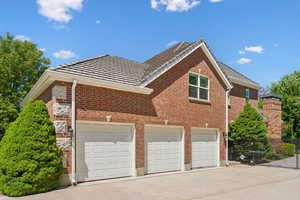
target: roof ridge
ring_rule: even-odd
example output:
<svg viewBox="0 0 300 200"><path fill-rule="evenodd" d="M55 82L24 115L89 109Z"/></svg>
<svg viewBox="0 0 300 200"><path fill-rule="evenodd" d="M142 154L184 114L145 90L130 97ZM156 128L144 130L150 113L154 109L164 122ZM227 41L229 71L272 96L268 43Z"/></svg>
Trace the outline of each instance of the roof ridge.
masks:
<svg viewBox="0 0 300 200"><path fill-rule="evenodd" d="M80 60L76 61L66 64L62 64L55 67L51 67L48 69L52 70L61 69L61 68L73 65L82 63L88 61L104 57L109 56L109 54L105 54L101 55L93 57L87 58Z"/></svg>

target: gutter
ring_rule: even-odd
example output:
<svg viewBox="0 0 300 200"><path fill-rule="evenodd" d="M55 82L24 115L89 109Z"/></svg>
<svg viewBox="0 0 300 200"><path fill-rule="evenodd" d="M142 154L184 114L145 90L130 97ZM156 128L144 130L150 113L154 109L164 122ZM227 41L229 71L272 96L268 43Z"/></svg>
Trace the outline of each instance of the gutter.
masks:
<svg viewBox="0 0 300 200"><path fill-rule="evenodd" d="M71 120L72 120L71 124L72 130L72 185L76 185L77 184L76 173L76 92L77 80L73 80L72 91L72 103L71 112L72 116Z"/></svg>
<svg viewBox="0 0 300 200"><path fill-rule="evenodd" d="M225 152L226 156L226 157L225 161L226 159L225 163L226 161L226 166L229 166L229 151L228 146L229 142L228 140L229 134L228 136L229 128L229 110L228 108L229 104L228 106L229 94L230 90L231 89L225 91L226 100L225 98L225 108L226 106L225 111L225 136L226 150L225 148L226 154Z"/></svg>
<svg viewBox="0 0 300 200"><path fill-rule="evenodd" d="M145 87L135 86L122 83L118 83L109 81L101 80L93 78L85 77L77 75L70 74L59 72L54 71L50 69L47 69L42 75L29 92L21 103L21 106L24 106L27 102L31 100L35 100L37 98L55 81L72 82L76 80L80 81L80 84L111 89L127 92L142 94L147 95L151 94L153 91L153 89Z"/></svg>

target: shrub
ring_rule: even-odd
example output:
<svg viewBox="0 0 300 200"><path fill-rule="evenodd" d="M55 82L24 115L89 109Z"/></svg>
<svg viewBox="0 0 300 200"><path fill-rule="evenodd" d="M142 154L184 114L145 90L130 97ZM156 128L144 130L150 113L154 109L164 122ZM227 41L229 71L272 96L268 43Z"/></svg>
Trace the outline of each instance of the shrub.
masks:
<svg viewBox="0 0 300 200"><path fill-rule="evenodd" d="M277 153L282 154L288 157L294 156L296 152L295 148L296 150L295 144L294 144L282 143L284 144L280 144L278 148L276 150Z"/></svg>
<svg viewBox="0 0 300 200"><path fill-rule="evenodd" d="M288 157L282 154L272 152L268 152L265 156L265 159L270 160L280 160Z"/></svg>
<svg viewBox="0 0 300 200"><path fill-rule="evenodd" d="M243 110L238 117L235 122L230 124L230 140L232 141L234 150L236 155L236 159L239 160L239 157L242 155L246 156L245 160L248 161L252 158L250 151L254 151L261 152L261 154L266 154L271 150L271 146L267 138L267 129L262 116L247 102Z"/></svg>
<svg viewBox="0 0 300 200"><path fill-rule="evenodd" d="M52 122L50 121L47 109L45 105L42 101L36 101L28 104L20 114L16 121L10 124L0 144L0 191L9 196L20 196L49 191L57 187L59 183L59 178L63 170L62 162L61 158L62 152L56 145L56 140L55 129Z"/></svg>

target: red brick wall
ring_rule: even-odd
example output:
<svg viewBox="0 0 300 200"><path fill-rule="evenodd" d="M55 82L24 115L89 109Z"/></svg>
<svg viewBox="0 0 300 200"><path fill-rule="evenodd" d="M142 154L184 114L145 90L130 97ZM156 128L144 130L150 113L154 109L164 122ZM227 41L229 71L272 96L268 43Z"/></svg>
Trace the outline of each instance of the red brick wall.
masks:
<svg viewBox="0 0 300 200"><path fill-rule="evenodd" d="M272 99L266 99L262 101L263 103L263 113L268 119L267 128L268 126L268 137L272 143L274 148L278 143L281 143L282 122L281 115L281 102L280 100Z"/></svg>
<svg viewBox="0 0 300 200"><path fill-rule="evenodd" d="M244 106L246 102L246 98L244 96L244 90L248 87L240 86L242 85L233 84L234 88L231 90L230 95L230 99L231 103L229 109L229 122L234 121L239 115L241 111L243 111ZM257 108L258 94L258 90L247 88L250 89L250 97L249 101L250 103L253 107Z"/></svg>
<svg viewBox="0 0 300 200"><path fill-rule="evenodd" d="M190 133L191 127L204 127L207 123L209 128L219 128L221 133L220 152L221 161L225 159L225 147L223 133L225 130L225 87L210 63L201 50L197 50L192 55L185 59L147 86L155 91L150 95L137 94L109 89L78 84L76 90L77 120L85 120L106 121L106 116L112 116L112 122L136 123L136 160L137 168L144 168L144 124L164 124L165 119L169 121L169 125L179 125L185 127L185 164L191 164L191 137ZM188 100L188 74L190 71L203 74L209 77L210 83L210 98L211 102L207 103ZM68 86L68 91L71 91L71 83L64 83ZM43 96L49 96L49 88L45 93ZM49 106L52 101L48 101Z"/></svg>

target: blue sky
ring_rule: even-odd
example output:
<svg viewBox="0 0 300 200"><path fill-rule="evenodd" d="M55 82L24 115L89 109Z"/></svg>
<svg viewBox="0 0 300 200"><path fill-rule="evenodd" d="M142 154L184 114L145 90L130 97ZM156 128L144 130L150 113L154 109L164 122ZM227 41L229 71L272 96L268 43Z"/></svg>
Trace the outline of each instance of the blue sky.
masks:
<svg viewBox="0 0 300 200"><path fill-rule="evenodd" d="M194 41L198 39L205 39L217 58L227 64L265 86L279 79L284 75L300 69L300 47L299 43L300 29L300 1L294 0L281 1L277 0L197 0L136 0L126 1L122 0L108 1L76 0L11 0L1 2L0 22L0 35L9 32L17 36L21 40L27 39L32 41L45 51L45 55L50 58L53 66L89 57L105 54L109 54L139 61L143 61L166 48L177 41Z"/></svg>

